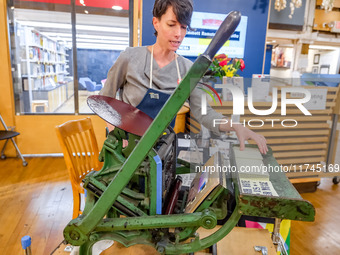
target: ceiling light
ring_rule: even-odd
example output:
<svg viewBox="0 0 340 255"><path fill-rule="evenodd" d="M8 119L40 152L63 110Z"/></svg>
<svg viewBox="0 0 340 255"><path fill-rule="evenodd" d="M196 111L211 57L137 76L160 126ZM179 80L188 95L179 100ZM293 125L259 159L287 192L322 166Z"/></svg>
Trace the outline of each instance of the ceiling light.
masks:
<svg viewBox="0 0 340 255"><path fill-rule="evenodd" d="M79 42L80 43L97 43L102 44L119 45L123 45L128 46L128 42L116 41L101 40L89 39L82 38L78 39L77 37L77 46ZM61 39L67 42L73 41L72 40L72 38L62 38L58 37Z"/></svg>
<svg viewBox="0 0 340 255"><path fill-rule="evenodd" d="M80 30L97 31L108 32L125 33L129 33L129 28L114 27L100 26L81 25L80 25L76 25L76 29Z"/></svg>
<svg viewBox="0 0 340 255"><path fill-rule="evenodd" d="M116 5L112 6L112 9L115 10L119 11L123 9L123 7Z"/></svg>
<svg viewBox="0 0 340 255"><path fill-rule="evenodd" d="M125 33L129 33L129 28L115 27L100 26L82 25L76 25L76 29L79 30L95 31L108 32ZM41 23L43 22L31 21L17 21L23 25L35 27L42 27L49 28L70 29L71 31L72 27L71 24L59 23L47 22Z"/></svg>
<svg viewBox="0 0 340 255"><path fill-rule="evenodd" d="M94 49L111 50L122 51L126 49L129 46L125 45L118 45L100 44L82 43L77 43L77 49ZM72 47L71 43L69 46L71 46L68 48L72 48Z"/></svg>
<svg viewBox="0 0 340 255"><path fill-rule="evenodd" d="M105 36L99 35L101 36L96 35L92 35L82 34L77 33L76 37L79 38L87 38L96 39L101 38L99 39L114 40L127 41L130 39L127 37L109 36ZM72 34L70 33L65 33L47 32L43 32L41 33L47 36L53 36L68 37L72 37Z"/></svg>
<svg viewBox="0 0 340 255"><path fill-rule="evenodd" d="M86 10L84 11L86 15L87 14L90 13Z"/></svg>

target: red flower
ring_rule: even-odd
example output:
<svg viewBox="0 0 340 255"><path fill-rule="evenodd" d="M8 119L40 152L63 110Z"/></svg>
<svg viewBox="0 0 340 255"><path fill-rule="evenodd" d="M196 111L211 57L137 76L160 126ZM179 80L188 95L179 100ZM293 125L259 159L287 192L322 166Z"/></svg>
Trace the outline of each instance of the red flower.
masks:
<svg viewBox="0 0 340 255"><path fill-rule="evenodd" d="M224 67L222 66L228 65L226 64L230 61L227 59L224 60L220 62L219 61L219 66Z"/></svg>
<svg viewBox="0 0 340 255"><path fill-rule="evenodd" d="M245 68L245 64L243 60L244 59L240 59L241 64L240 65L240 69L242 72Z"/></svg>

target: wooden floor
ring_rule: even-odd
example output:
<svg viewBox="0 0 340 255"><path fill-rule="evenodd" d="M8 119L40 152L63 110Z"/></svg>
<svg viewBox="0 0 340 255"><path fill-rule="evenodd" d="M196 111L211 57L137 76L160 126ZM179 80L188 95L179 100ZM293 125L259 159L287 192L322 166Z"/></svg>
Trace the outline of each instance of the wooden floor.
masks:
<svg viewBox="0 0 340 255"><path fill-rule="evenodd" d="M309 254L316 255L331 255L340 254L340 185L333 185L332 179L326 178L321 180L321 183L316 192L312 193L307 193L301 194L303 198L311 202L314 206L316 210L316 218L315 222L304 222L292 221L291 234L291 255Z"/></svg>
<svg viewBox="0 0 340 255"><path fill-rule="evenodd" d="M32 255L50 254L53 249L64 239L62 233L64 226L72 219L72 191L68 179L68 175L63 158L27 158L28 166L23 168L21 160L17 159L8 159L0 161L0 206L1 210L0 221L0 254L6 254L10 255L23 254L20 241L22 236L29 235L32 239Z"/></svg>
<svg viewBox="0 0 340 255"><path fill-rule="evenodd" d="M66 168L62 158L28 158L29 165L23 168L20 159L12 159L0 160L0 211L0 253L10 255L23 254L20 242L22 236L29 234L32 238L32 255L49 254L56 247L63 238L62 233L64 227L72 217L72 193L67 174ZM316 209L316 221L312 223L300 222L293 222L291 230L291 255L317 255L340 254L340 187L332 184L331 179L323 179L317 191L313 193L301 194L304 198L312 202Z"/></svg>

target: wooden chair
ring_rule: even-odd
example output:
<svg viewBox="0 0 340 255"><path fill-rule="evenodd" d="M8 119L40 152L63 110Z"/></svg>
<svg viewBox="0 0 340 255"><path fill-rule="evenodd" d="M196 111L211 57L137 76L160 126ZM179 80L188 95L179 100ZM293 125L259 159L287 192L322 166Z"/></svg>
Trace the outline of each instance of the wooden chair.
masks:
<svg viewBox="0 0 340 255"><path fill-rule="evenodd" d="M84 194L84 190L82 186L82 180L90 171L98 171L102 164L98 161L99 152L97 143L90 117L79 120L69 121L56 127L57 136L61 145L72 186L73 196L73 218L76 218L81 212L81 193Z"/></svg>

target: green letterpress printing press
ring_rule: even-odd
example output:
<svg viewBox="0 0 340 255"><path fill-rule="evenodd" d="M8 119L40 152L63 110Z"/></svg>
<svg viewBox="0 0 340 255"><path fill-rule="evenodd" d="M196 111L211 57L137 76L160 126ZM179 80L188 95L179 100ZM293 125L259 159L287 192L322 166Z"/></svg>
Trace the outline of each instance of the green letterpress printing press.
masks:
<svg viewBox="0 0 340 255"><path fill-rule="evenodd" d="M302 199L282 172L269 173L268 179L275 188L277 195L249 194L242 184L243 180L238 172L225 174L222 178L222 185L218 185L200 202L188 209L177 214L164 214L170 184L175 178L176 173L190 172L190 167L182 166L176 169L176 136L168 126L208 68L216 52L230 37L238 25L241 17L240 12L231 12L223 22L205 53L199 56L185 77L153 121L141 112L131 106L103 96L91 96L88 101L90 107L101 117L117 127L107 136L99 158L105 162L101 171L89 173L84 180L84 187L87 191L86 203L82 215L71 221L64 229L65 240L72 245L80 246L80 254L92 254L92 245L101 240L114 240L126 246L137 244L153 245L161 254L178 254L194 252L215 244L229 233L235 226L242 215L257 216L306 221L313 221L315 213L313 206ZM217 221L224 219L225 223L221 228L208 237L201 239L196 232L198 228L212 229L217 225ZM278 165L270 150L262 159L264 165ZM236 150L234 146L231 150L231 165L237 166ZM223 157L217 156L213 159L223 165ZM128 146L123 149L123 139L128 139ZM189 204L197 198L191 196ZM191 242L186 241L191 238Z"/></svg>

